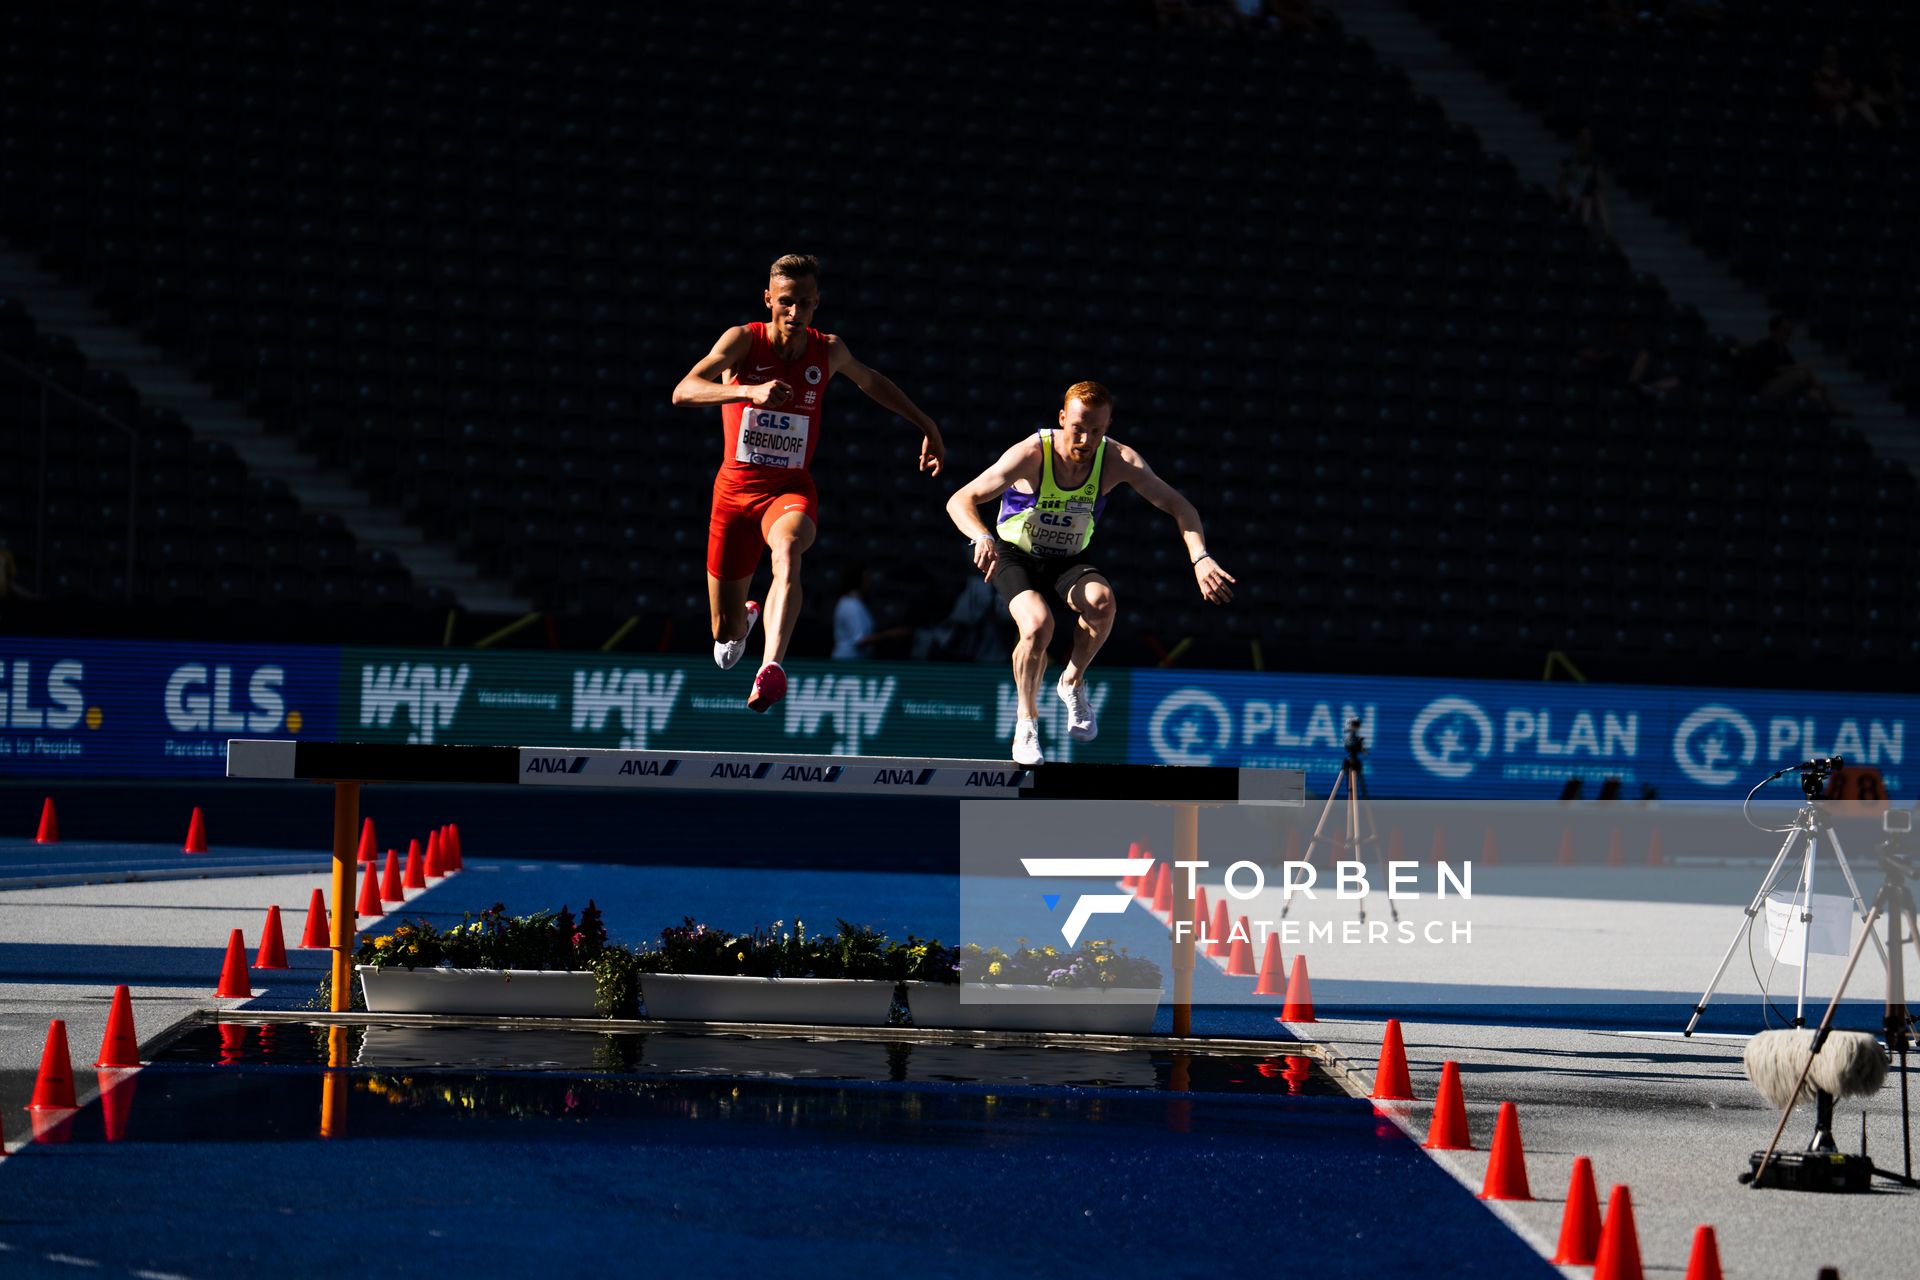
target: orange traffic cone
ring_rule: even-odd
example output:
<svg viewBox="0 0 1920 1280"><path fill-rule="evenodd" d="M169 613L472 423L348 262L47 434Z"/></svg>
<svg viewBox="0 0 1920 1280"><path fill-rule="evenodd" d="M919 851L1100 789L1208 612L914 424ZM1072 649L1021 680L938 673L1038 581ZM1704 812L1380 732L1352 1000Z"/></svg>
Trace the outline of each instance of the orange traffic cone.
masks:
<svg viewBox="0 0 1920 1280"><path fill-rule="evenodd" d="M1703 1224L1696 1226L1684 1280L1724 1280L1717 1248L1717 1238L1713 1227Z"/></svg>
<svg viewBox="0 0 1920 1280"><path fill-rule="evenodd" d="M1397 1019L1389 1019L1385 1029L1371 1098L1375 1100L1414 1100L1400 1024Z"/></svg>
<svg viewBox="0 0 1920 1280"><path fill-rule="evenodd" d="M1628 1187L1616 1184L1611 1190L1592 1280L1645 1280Z"/></svg>
<svg viewBox="0 0 1920 1280"><path fill-rule="evenodd" d="M1133 890L1135 898L1146 899L1150 903L1153 891L1157 882L1159 867L1158 861L1152 861L1148 868L1136 881ZM1143 845L1140 852L1140 857L1151 861L1153 856Z"/></svg>
<svg viewBox="0 0 1920 1280"><path fill-rule="evenodd" d="M419 839L411 839L404 867L403 887L409 889L424 889L426 885L423 868L421 863L422 851Z"/></svg>
<svg viewBox="0 0 1920 1280"><path fill-rule="evenodd" d="M216 998L252 998L245 954L242 930L236 928L231 930L221 976L215 994Z"/></svg>
<svg viewBox="0 0 1920 1280"><path fill-rule="evenodd" d="M357 855L359 860L366 861L378 856L374 822L370 816L363 819L363 825L359 840Z"/></svg>
<svg viewBox="0 0 1920 1280"><path fill-rule="evenodd" d="M1449 1060L1444 1063L1427 1137L1423 1145L1429 1150L1472 1150L1457 1062Z"/></svg>
<svg viewBox="0 0 1920 1280"><path fill-rule="evenodd" d="M396 850L389 849L386 856L384 868L379 877L378 897L383 902L404 902L404 895Z"/></svg>
<svg viewBox="0 0 1920 1280"><path fill-rule="evenodd" d="M54 1018L50 1022L31 1102L27 1105L30 1111L75 1110L77 1103L64 1020Z"/></svg>
<svg viewBox="0 0 1920 1280"><path fill-rule="evenodd" d="M437 829L429 834L423 858L423 867L425 875L431 878L443 877L445 873L442 863L441 842L441 832Z"/></svg>
<svg viewBox="0 0 1920 1280"><path fill-rule="evenodd" d="M272 969L283 970L289 968L284 940L280 911L277 905L270 905L263 928L261 941L253 967L259 969Z"/></svg>
<svg viewBox="0 0 1920 1280"><path fill-rule="evenodd" d="M461 841L457 824L449 823L447 827L448 837L452 852L452 870L459 871L464 869L464 859Z"/></svg>
<svg viewBox="0 0 1920 1280"><path fill-rule="evenodd" d="M1499 864L1499 848L1494 828L1489 827L1484 838L1481 859L1482 864L1486 866L1494 866Z"/></svg>
<svg viewBox="0 0 1920 1280"><path fill-rule="evenodd" d="M129 987L120 984L115 989L96 1068L103 1069L139 1067L140 1061L131 1008Z"/></svg>
<svg viewBox="0 0 1920 1280"><path fill-rule="evenodd" d="M355 906L356 915L363 920L376 918L382 915L384 911L381 894L377 884L377 878L372 872L372 864L365 864L364 873L360 878L360 886Z"/></svg>
<svg viewBox="0 0 1920 1280"><path fill-rule="evenodd" d="M1229 976L1254 976L1252 957L1251 930L1246 916L1241 916L1231 941L1228 961L1225 972Z"/></svg>
<svg viewBox="0 0 1920 1280"><path fill-rule="evenodd" d="M1594 1262L1600 1234L1600 1219L1591 1160L1582 1155L1574 1160L1557 1247L1551 1262L1557 1265L1591 1266Z"/></svg>
<svg viewBox="0 0 1920 1280"><path fill-rule="evenodd" d="M325 949L330 947L330 926L323 894L318 887L312 890L305 927L299 945L300 949Z"/></svg>
<svg viewBox="0 0 1920 1280"><path fill-rule="evenodd" d="M1122 887L1130 891L1136 891L1140 877L1128 873L1121 881ZM1128 843L1127 857L1129 861L1140 859L1140 846L1138 841Z"/></svg>
<svg viewBox="0 0 1920 1280"><path fill-rule="evenodd" d="M53 799L49 796L44 798L42 811L35 840L39 844L54 844L59 842L57 818Z"/></svg>
<svg viewBox="0 0 1920 1280"><path fill-rule="evenodd" d="M1516 1108L1512 1102L1501 1102L1491 1148L1491 1159L1479 1198L1489 1200L1532 1200L1526 1172L1524 1154Z"/></svg>
<svg viewBox="0 0 1920 1280"><path fill-rule="evenodd" d="M1226 901L1224 897L1216 903L1209 930L1209 941L1205 952L1209 957L1225 959L1231 954L1228 940L1230 925Z"/></svg>
<svg viewBox="0 0 1920 1280"><path fill-rule="evenodd" d="M1448 854L1444 828L1436 826L1431 849L1430 859L1432 863L1437 864L1447 861Z"/></svg>
<svg viewBox="0 0 1920 1280"><path fill-rule="evenodd" d="M1264 950L1258 982L1253 994L1263 996L1284 996L1285 990L1282 976L1284 964L1281 952L1279 931L1269 933Z"/></svg>
<svg viewBox="0 0 1920 1280"><path fill-rule="evenodd" d="M1608 867L1621 867L1625 865L1625 856L1623 840L1619 830L1616 826L1610 832L1606 862Z"/></svg>
<svg viewBox="0 0 1920 1280"><path fill-rule="evenodd" d="M1170 868L1163 862L1159 867L1150 908L1157 914L1170 915L1172 908L1172 888Z"/></svg>
<svg viewBox="0 0 1920 1280"><path fill-rule="evenodd" d="M200 854L210 852L201 807L195 806L192 813L183 852L190 854Z"/></svg>
<svg viewBox="0 0 1920 1280"><path fill-rule="evenodd" d="M1197 949L1197 954L1206 954L1206 944L1204 940L1209 931L1211 916L1207 908L1208 898L1204 884L1196 887L1193 918L1196 939L1200 940Z"/></svg>
<svg viewBox="0 0 1920 1280"><path fill-rule="evenodd" d="M1312 1022L1316 1020L1304 955L1297 955L1293 958L1283 1009L1280 1020L1284 1022Z"/></svg>
<svg viewBox="0 0 1920 1280"><path fill-rule="evenodd" d="M1657 867L1666 865L1661 838L1658 828L1654 827L1650 834L1646 859L1646 864L1653 867Z"/></svg>
<svg viewBox="0 0 1920 1280"><path fill-rule="evenodd" d="M1572 832L1570 826L1564 827L1558 850L1556 861L1559 866L1573 866L1576 862L1575 846Z"/></svg>

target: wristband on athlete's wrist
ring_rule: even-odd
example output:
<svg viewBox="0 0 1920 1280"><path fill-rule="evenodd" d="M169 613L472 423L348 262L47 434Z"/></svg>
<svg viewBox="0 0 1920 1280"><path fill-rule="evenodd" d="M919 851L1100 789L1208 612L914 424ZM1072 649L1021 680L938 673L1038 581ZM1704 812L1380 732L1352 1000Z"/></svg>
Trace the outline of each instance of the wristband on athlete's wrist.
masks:
<svg viewBox="0 0 1920 1280"><path fill-rule="evenodd" d="M994 543L995 539L991 534L972 535L971 542L976 545L985 544L990 545Z"/></svg>
<svg viewBox="0 0 1920 1280"><path fill-rule="evenodd" d="M1201 561L1213 558L1210 552L1203 552L1201 555L1192 560L1192 565L1197 566Z"/></svg>

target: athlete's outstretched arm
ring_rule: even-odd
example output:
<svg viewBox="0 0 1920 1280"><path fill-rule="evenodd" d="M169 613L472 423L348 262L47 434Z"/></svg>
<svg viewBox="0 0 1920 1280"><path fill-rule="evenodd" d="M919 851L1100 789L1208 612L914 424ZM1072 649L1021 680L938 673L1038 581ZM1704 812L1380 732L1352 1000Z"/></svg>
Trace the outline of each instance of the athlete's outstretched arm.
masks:
<svg viewBox="0 0 1920 1280"><path fill-rule="evenodd" d="M921 429L923 434L918 463L919 469L937 477L944 460L944 442L937 424L914 404L890 379L856 360L837 335L828 335L830 374L844 374L872 400Z"/></svg>
<svg viewBox="0 0 1920 1280"><path fill-rule="evenodd" d="M1139 454L1130 447L1116 444L1116 483L1127 483L1150 502L1176 520L1194 570L1197 584L1204 598L1213 603L1224 604L1232 599L1231 587L1237 580L1223 569L1207 550L1204 532L1198 512L1186 498L1154 473Z"/></svg>
<svg viewBox="0 0 1920 1280"><path fill-rule="evenodd" d="M993 534L979 515L978 507L984 503L998 500L1014 481L1023 478L1033 483L1039 475L1039 440L1035 435L1009 448L998 460L949 497L945 508L956 527L973 542L974 562L983 574L990 577L997 561Z"/></svg>
<svg viewBox="0 0 1920 1280"><path fill-rule="evenodd" d="M750 355L752 340L746 328L737 326L726 331L716 343L713 349L690 370L672 390L672 404L678 407L694 407L745 401L760 407L778 407L792 397L792 389L786 382L778 381L748 385L724 383L721 378L728 369L738 368Z"/></svg>

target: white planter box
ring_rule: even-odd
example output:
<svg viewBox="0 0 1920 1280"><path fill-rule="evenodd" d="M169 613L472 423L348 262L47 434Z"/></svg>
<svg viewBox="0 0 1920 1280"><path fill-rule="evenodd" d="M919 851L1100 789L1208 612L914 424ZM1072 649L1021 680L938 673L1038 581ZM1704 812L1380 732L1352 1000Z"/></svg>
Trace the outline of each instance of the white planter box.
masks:
<svg viewBox="0 0 1920 1280"><path fill-rule="evenodd" d="M896 983L888 980L778 978L648 973L639 977L647 1016L657 1020L876 1026L886 1025Z"/></svg>
<svg viewBox="0 0 1920 1280"><path fill-rule="evenodd" d="M369 1011L377 1013L443 1013L559 1017L591 1017L596 1015L595 980L592 971L481 970L356 966Z"/></svg>
<svg viewBox="0 0 1920 1280"><path fill-rule="evenodd" d="M908 1001L915 1026L970 1029L1055 1031L1112 1034L1145 1034L1150 1032L1161 996L1160 989L1108 988L1059 988L1037 985L965 984L964 1000L961 984L908 983Z"/></svg>

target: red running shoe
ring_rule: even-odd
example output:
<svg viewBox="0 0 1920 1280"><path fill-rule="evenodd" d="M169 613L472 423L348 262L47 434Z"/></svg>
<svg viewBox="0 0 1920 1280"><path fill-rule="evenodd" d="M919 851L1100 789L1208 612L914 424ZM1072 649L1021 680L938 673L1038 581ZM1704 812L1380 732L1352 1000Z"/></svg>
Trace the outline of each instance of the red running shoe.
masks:
<svg viewBox="0 0 1920 1280"><path fill-rule="evenodd" d="M781 666L777 663L769 663L762 667L756 676L752 691L747 700L747 707L756 712L763 712L786 696L787 688L787 679Z"/></svg>

